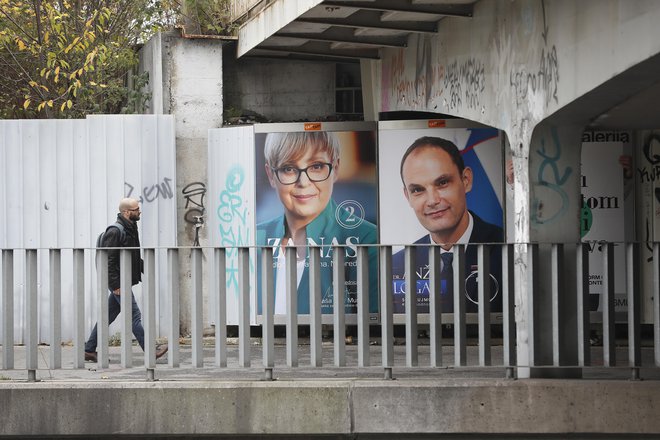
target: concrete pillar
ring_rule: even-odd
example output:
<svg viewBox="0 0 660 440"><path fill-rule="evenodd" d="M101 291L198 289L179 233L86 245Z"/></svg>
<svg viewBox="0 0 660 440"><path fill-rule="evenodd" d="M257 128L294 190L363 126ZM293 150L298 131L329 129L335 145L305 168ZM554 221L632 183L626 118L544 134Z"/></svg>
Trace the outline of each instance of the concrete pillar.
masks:
<svg viewBox="0 0 660 440"><path fill-rule="evenodd" d="M197 231L196 216L207 217L209 211L205 205L205 194L207 190L207 169L208 129L222 127L223 117L222 41L213 39L199 39L183 38L178 31L156 34L141 50L141 69L149 72L150 79L149 88L153 96L149 112L175 115L176 131L176 157L178 229L178 246L193 246L206 245L207 232L204 226ZM183 250L179 254L180 274L180 328L183 335L189 334L191 327L191 293L193 288L191 250ZM203 278L206 291L209 277L205 266ZM208 295L204 295L204 310L210 310ZM208 323L211 316L204 316L204 324Z"/></svg>
<svg viewBox="0 0 660 440"><path fill-rule="evenodd" d="M514 168L514 224L515 262L517 345L518 364L524 366L518 369L518 377L573 377L580 374L579 370L535 368L531 366L577 365L577 317L575 309L576 285L575 256L573 244L579 242L580 178L580 165L582 125L556 126L549 122L543 122L536 126L530 136L529 130L523 130L510 136L510 147ZM558 309L562 324L557 335L553 335L552 300L551 243L566 243L563 254L564 267L562 271L564 282ZM539 243L538 264L543 270L535 271L529 266L531 253L528 243ZM560 343L558 353L553 352L554 338L559 338ZM531 276L537 276L536 283L531 282Z"/></svg>

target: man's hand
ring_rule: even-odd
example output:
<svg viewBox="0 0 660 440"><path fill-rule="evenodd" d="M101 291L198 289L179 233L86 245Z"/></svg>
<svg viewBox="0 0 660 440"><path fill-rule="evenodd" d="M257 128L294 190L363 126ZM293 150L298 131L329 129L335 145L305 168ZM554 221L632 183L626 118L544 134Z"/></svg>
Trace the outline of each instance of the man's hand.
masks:
<svg viewBox="0 0 660 440"><path fill-rule="evenodd" d="M118 288L114 290L113 293L114 294L118 296L120 295L120 289Z"/></svg>
<svg viewBox="0 0 660 440"><path fill-rule="evenodd" d="M633 177L632 157L629 155L621 155L619 158L619 162L621 165L623 169L624 178L629 179Z"/></svg>
<svg viewBox="0 0 660 440"><path fill-rule="evenodd" d="M510 159L506 161L506 173L505 171L506 177L506 182L511 186L514 182L514 168L512 159Z"/></svg>

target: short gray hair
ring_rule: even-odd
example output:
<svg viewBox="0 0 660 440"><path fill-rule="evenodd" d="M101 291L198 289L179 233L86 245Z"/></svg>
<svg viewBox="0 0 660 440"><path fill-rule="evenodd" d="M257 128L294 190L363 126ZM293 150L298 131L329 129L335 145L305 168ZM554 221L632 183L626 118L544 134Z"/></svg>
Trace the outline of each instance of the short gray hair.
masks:
<svg viewBox="0 0 660 440"><path fill-rule="evenodd" d="M326 152L329 154L331 163L336 164L339 158L339 153L340 143L336 135L331 132L314 131L314 132L269 133L266 138L264 152L266 164L274 168L278 167L289 160L298 158L304 155L309 148L314 148L319 151Z"/></svg>

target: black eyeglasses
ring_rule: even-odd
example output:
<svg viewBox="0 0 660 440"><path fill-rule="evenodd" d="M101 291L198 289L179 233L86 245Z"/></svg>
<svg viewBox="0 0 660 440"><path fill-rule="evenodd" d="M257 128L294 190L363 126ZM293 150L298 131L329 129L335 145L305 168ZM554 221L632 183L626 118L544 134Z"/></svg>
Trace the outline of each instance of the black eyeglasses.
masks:
<svg viewBox="0 0 660 440"><path fill-rule="evenodd" d="M303 171L311 182L319 182L327 180L332 172L333 166L331 163L315 163L303 169L302 169L291 166L285 166L278 168L270 167L276 175L280 183L284 185L290 185L298 182Z"/></svg>
<svg viewBox="0 0 660 440"><path fill-rule="evenodd" d="M133 211L131 212L138 211L140 210L140 207L136 207L138 208L128 209L125 210L129 211Z"/></svg>

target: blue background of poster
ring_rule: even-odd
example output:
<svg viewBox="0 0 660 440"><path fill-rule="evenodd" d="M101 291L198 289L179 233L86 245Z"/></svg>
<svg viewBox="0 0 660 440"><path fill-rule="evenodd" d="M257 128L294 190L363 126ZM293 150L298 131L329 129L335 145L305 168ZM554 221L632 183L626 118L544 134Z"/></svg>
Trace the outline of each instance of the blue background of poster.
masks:
<svg viewBox="0 0 660 440"><path fill-rule="evenodd" d="M458 147L466 167L470 167L473 172L472 189L466 195L467 208L483 220L503 229L504 221L502 201L503 197L503 149L499 131L491 128L461 128L457 127L433 128L424 127L427 121L407 121L392 124L384 123L379 124L379 164L380 242L393 245L393 265L392 269L395 313L403 313L405 309L405 292L406 280L403 271L403 246L417 243L429 243L428 231L422 227L405 197L400 174L401 158L408 147L417 139L424 136L431 136L450 140ZM416 287L418 312L427 314L429 301L429 267L426 247L418 247L415 252L417 260L415 271L417 275ZM471 313L476 310L476 266L466 267L465 290L467 300L466 309ZM497 264L491 260L493 281L491 287L495 293L491 305L494 312L501 310ZM444 312L450 312L453 308L452 292L441 286L441 302ZM474 252L475 246L468 246Z"/></svg>

